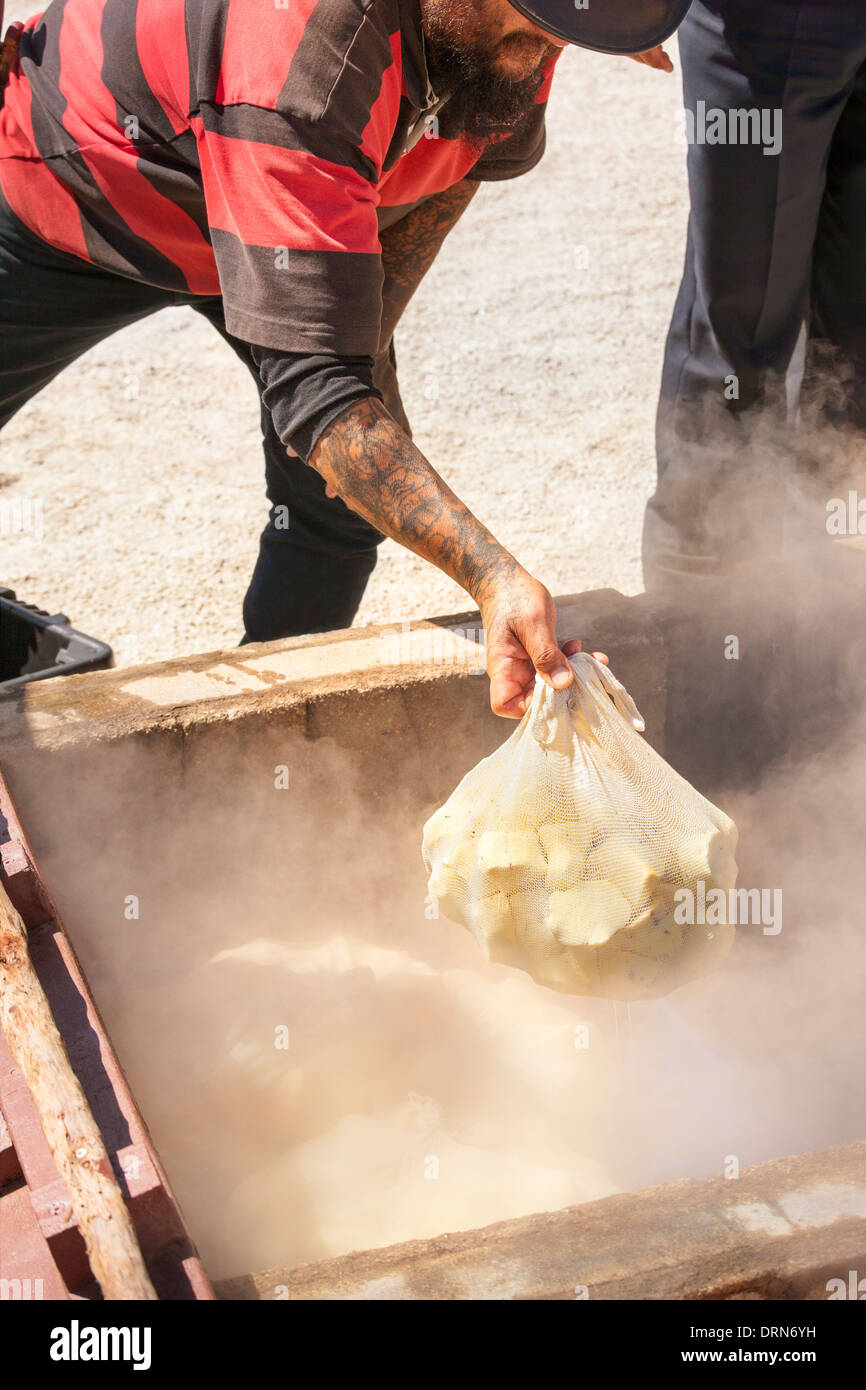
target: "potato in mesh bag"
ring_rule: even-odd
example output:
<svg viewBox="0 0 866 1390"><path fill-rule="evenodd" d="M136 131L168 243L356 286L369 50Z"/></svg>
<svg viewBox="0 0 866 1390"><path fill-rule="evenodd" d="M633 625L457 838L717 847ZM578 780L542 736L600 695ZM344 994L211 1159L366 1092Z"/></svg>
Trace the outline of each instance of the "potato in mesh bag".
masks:
<svg viewBox="0 0 866 1390"><path fill-rule="evenodd" d="M578 824L558 823L539 826L538 834L546 860L545 875L548 888L552 890L563 890L579 876L586 849L584 835Z"/></svg>
<svg viewBox="0 0 866 1390"><path fill-rule="evenodd" d="M471 930L488 960L522 968L540 983L565 992L631 1000L660 996L719 965L733 942L734 928L695 920L706 894L697 895L697 884L729 890L735 885L737 829L730 819L671 768L641 737L644 724L630 696L607 668L586 653L571 657L575 682L558 692L537 677L530 709L504 745L470 771L424 827L423 852L431 891L443 913Z"/></svg>
<svg viewBox="0 0 866 1390"><path fill-rule="evenodd" d="M478 840L477 853L478 870L486 881L507 893L519 891L535 878L546 874L547 864L535 829L514 829L510 830L487 830L482 832Z"/></svg>

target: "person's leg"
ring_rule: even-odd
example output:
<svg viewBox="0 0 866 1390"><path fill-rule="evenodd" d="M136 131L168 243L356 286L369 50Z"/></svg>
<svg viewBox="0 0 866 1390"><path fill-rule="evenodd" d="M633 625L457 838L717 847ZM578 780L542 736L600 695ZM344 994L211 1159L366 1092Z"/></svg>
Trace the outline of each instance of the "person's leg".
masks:
<svg viewBox="0 0 866 1390"><path fill-rule="evenodd" d="M779 483L787 452L780 433L785 413L785 378L808 308L812 251L824 193L824 171L836 124L851 93L866 42L866 8L846 0L698 0L679 32L686 107L695 123L688 154L691 206L685 271L667 341L657 424L658 487L647 508L643 539L645 581L649 587L679 583L684 577L722 572L755 545L772 546L781 540L783 520ZM728 136L734 129L732 113L750 111L764 122L758 143L714 143L718 111ZM778 137L779 153L763 153Z"/></svg>
<svg viewBox="0 0 866 1390"><path fill-rule="evenodd" d="M262 424L270 518L260 538L259 556L243 603L244 643L351 627L377 559L377 546L383 537L337 499L326 498L323 479L296 456L287 456L275 432L269 412L263 410Z"/></svg>
<svg viewBox="0 0 866 1390"><path fill-rule="evenodd" d="M351 626L376 561L381 534L339 500L326 497L324 480L310 467L286 451L276 432L269 410L261 406L261 423L265 460L267 497L270 503L269 520L261 535L258 559L243 603L244 643L332 630ZM262 386L248 345L226 333L220 299L208 298L192 305L215 326Z"/></svg>
<svg viewBox="0 0 866 1390"><path fill-rule="evenodd" d="M812 335L804 394L816 410L807 418L807 427L819 427L822 421L832 426L850 426L859 436L859 454L862 468L866 427L866 60L835 131L828 167L826 189L815 245L812 282Z"/></svg>
<svg viewBox="0 0 866 1390"><path fill-rule="evenodd" d="M31 397L85 351L121 327L151 313L171 300L170 293L95 268L82 260L49 247L29 232L0 197L0 429Z"/></svg>

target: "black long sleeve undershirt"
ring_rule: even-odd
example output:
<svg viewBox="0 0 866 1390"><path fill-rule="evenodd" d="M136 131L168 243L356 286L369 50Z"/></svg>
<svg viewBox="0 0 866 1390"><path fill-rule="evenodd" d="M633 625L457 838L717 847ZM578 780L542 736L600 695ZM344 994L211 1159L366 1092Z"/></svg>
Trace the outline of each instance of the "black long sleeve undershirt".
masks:
<svg viewBox="0 0 866 1390"><path fill-rule="evenodd" d="M251 351L263 384L262 400L272 415L277 433L284 444L306 462L327 425L351 403L372 395L383 401L382 393L373 383L373 358L319 354L290 353L252 344Z"/></svg>

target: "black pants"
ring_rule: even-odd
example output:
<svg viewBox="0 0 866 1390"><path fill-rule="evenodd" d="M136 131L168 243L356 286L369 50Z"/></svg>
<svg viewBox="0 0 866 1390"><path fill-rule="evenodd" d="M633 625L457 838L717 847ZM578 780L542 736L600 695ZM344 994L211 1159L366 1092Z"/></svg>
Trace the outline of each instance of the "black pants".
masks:
<svg viewBox="0 0 866 1390"><path fill-rule="evenodd" d="M784 539L787 471L821 455L823 432L841 429L848 439L866 434L866 2L857 0L697 0L679 32L686 109L781 111L781 152L765 155L761 143L689 143L688 166L691 206L685 270L668 335L657 423L658 487L646 510L643 541L645 583L655 586L720 572L758 547L779 547Z"/></svg>
<svg viewBox="0 0 866 1390"><path fill-rule="evenodd" d="M221 298L175 293L94 268L78 258L56 250L34 237L0 200L0 428L31 397L85 351L116 330L169 305L188 305L208 319L237 353L261 385L248 345L226 333ZM270 413L262 405L261 418L270 519L261 536L259 555L243 605L244 641L260 641L350 626L375 563L381 534L336 499L327 498L321 476L287 451L275 432Z"/></svg>

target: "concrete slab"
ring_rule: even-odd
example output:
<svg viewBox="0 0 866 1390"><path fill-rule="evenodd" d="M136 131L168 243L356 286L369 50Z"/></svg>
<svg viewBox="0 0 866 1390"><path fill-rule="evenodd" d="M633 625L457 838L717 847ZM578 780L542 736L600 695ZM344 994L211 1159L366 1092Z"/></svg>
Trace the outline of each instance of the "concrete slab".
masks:
<svg viewBox="0 0 866 1390"><path fill-rule="evenodd" d="M866 1143L856 1143L745 1168L737 1180L682 1181L471 1231L366 1252L290 1270L273 1270L215 1285L221 1299L308 1300L630 1300L827 1299L832 1291L852 1287L851 1272L866 1274Z"/></svg>
<svg viewBox="0 0 866 1390"><path fill-rule="evenodd" d="M106 739L230 719L278 708L286 712L333 695L400 689L419 684L448 684L451 698L485 703L483 633L479 613L464 613L394 627L374 626L259 644L138 667L96 672L36 683L0 699L0 724L5 766L14 765L18 751L57 748L85 740ZM557 599L561 640L579 635L588 649L603 641L622 678L645 707L647 722L661 725L661 681L644 677L645 661L635 659L651 645L661 658L661 639L645 609L611 589ZM464 680L469 682L473 693L457 693Z"/></svg>

